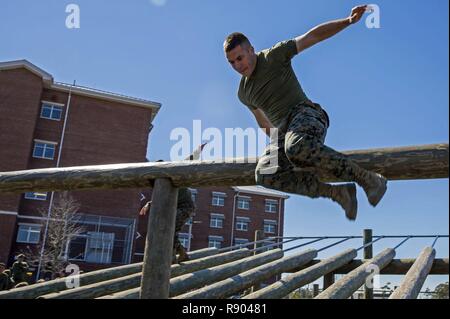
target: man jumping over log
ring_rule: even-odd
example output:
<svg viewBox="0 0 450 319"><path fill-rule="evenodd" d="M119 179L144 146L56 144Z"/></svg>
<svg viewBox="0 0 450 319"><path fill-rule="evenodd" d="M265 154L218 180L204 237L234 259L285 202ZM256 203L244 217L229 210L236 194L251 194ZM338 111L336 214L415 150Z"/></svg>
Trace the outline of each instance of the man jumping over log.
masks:
<svg viewBox="0 0 450 319"><path fill-rule="evenodd" d="M324 145L327 130L329 126L329 117L319 104L311 102L304 92L291 66L291 60L295 55L320 42L333 36L347 27L360 21L368 6L364 5L353 8L348 18L327 22L316 27L296 38L278 43L271 48L256 53L247 37L241 33L232 33L225 39L224 48L226 58L233 68L242 76L238 93L239 100L248 107L254 115L259 126L269 135L270 129L277 128L278 135L272 134L271 142L260 159L255 172L257 184L282 191L308 196L312 198L325 197L337 202L344 210L348 219L355 220L357 215L356 187L354 183L339 185L332 185L321 182L315 174L319 171L325 171L342 180L354 181L363 188L371 205L376 206L385 194L387 187L387 181L383 176L361 168L346 156ZM278 166L273 174L273 156L278 156Z"/></svg>

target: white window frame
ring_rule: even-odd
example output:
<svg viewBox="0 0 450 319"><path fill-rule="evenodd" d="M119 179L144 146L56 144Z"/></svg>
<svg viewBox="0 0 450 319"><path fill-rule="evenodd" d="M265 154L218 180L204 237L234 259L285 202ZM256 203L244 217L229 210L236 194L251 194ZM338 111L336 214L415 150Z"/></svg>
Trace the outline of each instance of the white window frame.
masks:
<svg viewBox="0 0 450 319"><path fill-rule="evenodd" d="M65 105L57 103L45 101L41 101L41 107L40 118L56 121L61 121L64 110L63 109ZM61 113L61 117L59 118L52 118L53 113L56 108L60 109ZM44 107L49 108L50 108L50 117L47 117L43 115Z"/></svg>
<svg viewBox="0 0 450 319"><path fill-rule="evenodd" d="M276 232L276 224L268 223L264 223L264 233L269 234L275 234ZM273 230L273 231L271 230L272 228Z"/></svg>
<svg viewBox="0 0 450 319"><path fill-rule="evenodd" d="M28 200L46 201L47 199L47 194L49 193L39 192L28 192L24 194L24 198ZM44 197L45 195L45 199Z"/></svg>
<svg viewBox="0 0 450 319"><path fill-rule="evenodd" d="M211 215L210 224L210 228L218 228L222 229L223 227L223 222L224 218L216 215Z"/></svg>
<svg viewBox="0 0 450 319"><path fill-rule="evenodd" d="M249 229L250 219L246 218L238 217L236 219L235 229L239 231L248 231Z"/></svg>
<svg viewBox="0 0 450 319"><path fill-rule="evenodd" d="M211 248L219 248L219 250L222 246L223 241L223 237L221 236L214 236L210 235L212 236L208 236L208 247Z"/></svg>
<svg viewBox="0 0 450 319"><path fill-rule="evenodd" d="M185 233L179 233L178 236L178 238L180 242L185 249L187 249L189 245L189 234Z"/></svg>
<svg viewBox="0 0 450 319"><path fill-rule="evenodd" d="M222 241L217 239L209 239L208 244L208 248L216 248L220 249L222 246Z"/></svg>
<svg viewBox="0 0 450 319"><path fill-rule="evenodd" d="M55 158L56 151L56 147L58 143L49 141L39 140L35 139L34 142L32 157L35 158L41 159L54 160ZM43 150L43 156L35 156L36 148L38 144L40 144L44 145ZM48 148L50 148L53 147L53 157L46 157L45 155L47 147Z"/></svg>
<svg viewBox="0 0 450 319"><path fill-rule="evenodd" d="M246 197L238 197L237 201L237 205L239 209L246 210L250 210L250 199ZM244 205L240 205L243 203L244 203Z"/></svg>
<svg viewBox="0 0 450 319"><path fill-rule="evenodd" d="M279 204L277 200L266 199L265 202L265 212L270 213L277 213L278 211L278 206ZM271 208L275 207L275 209L274 210ZM269 210L268 208L269 206Z"/></svg>
<svg viewBox="0 0 450 319"><path fill-rule="evenodd" d="M16 239L16 242L19 243L38 244L40 241L41 231L42 225L40 224L20 223L17 225L19 226ZM21 232L21 228L27 228L26 230L27 234L26 236L27 240L19 240L19 235ZM30 238L32 233L37 234L35 233L39 233L37 241L31 241ZM39 231L37 231L36 228L39 228ZM33 227L35 230L32 230Z"/></svg>
<svg viewBox="0 0 450 319"><path fill-rule="evenodd" d="M87 232L88 236L86 244L86 252L84 258L86 262L100 264L112 264L112 257L114 249L115 233L95 232ZM100 261L92 259L91 261L89 258L90 250L101 250ZM105 234L113 239L106 240L107 247L105 247L105 239L103 238ZM101 247L98 247L98 244L94 246L92 242L101 240ZM93 237L101 235L101 239ZM97 256L98 252L97 253L95 256Z"/></svg>
<svg viewBox="0 0 450 319"><path fill-rule="evenodd" d="M212 206L217 206L221 207L225 206L225 197L227 196L221 194L213 193L212 200Z"/></svg>
<svg viewBox="0 0 450 319"><path fill-rule="evenodd" d="M198 190L197 189L189 188L189 189L191 192L191 198L194 203L196 202L198 194Z"/></svg>

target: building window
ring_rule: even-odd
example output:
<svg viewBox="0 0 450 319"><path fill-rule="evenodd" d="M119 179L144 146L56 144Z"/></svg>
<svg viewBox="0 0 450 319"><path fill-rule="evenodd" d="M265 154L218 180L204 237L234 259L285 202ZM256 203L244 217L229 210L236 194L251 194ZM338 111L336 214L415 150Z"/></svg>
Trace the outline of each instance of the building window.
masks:
<svg viewBox="0 0 450 319"><path fill-rule="evenodd" d="M35 244L39 243L40 237L41 225L40 225L19 224L17 239L16 241L19 243L26 243Z"/></svg>
<svg viewBox="0 0 450 319"><path fill-rule="evenodd" d="M224 215L220 214L211 214L210 227L213 228L223 228L223 225Z"/></svg>
<svg viewBox="0 0 450 319"><path fill-rule="evenodd" d="M223 240L223 237L219 236L209 236L208 239L209 240L208 247L211 248L221 248Z"/></svg>
<svg viewBox="0 0 450 319"><path fill-rule="evenodd" d="M275 200L266 200L265 203L265 212L273 213L277 213L278 206L278 202Z"/></svg>
<svg viewBox="0 0 450 319"><path fill-rule="evenodd" d="M248 228L250 220L249 218L237 217L236 220L236 230L243 231L248 231Z"/></svg>
<svg viewBox="0 0 450 319"><path fill-rule="evenodd" d="M238 201L237 201L239 210L240 209L247 210L251 209L250 208L250 199L246 198L244 198L238 197Z"/></svg>
<svg viewBox="0 0 450 319"><path fill-rule="evenodd" d="M181 233L179 233L178 236L178 238L180 242L185 249L187 249L189 245L189 234Z"/></svg>
<svg viewBox="0 0 450 319"><path fill-rule="evenodd" d="M239 238L235 238L234 241L234 245L236 246L240 246L240 248L245 248L249 246L247 245L246 244L250 241L247 239Z"/></svg>
<svg viewBox="0 0 450 319"><path fill-rule="evenodd" d="M114 243L114 233L92 232L88 232L86 252L85 261L95 263L107 264L111 263L112 254Z"/></svg>
<svg viewBox="0 0 450 319"><path fill-rule="evenodd" d="M264 232L270 234L274 234L276 233L276 229L277 223L276 221L266 220L264 220Z"/></svg>
<svg viewBox="0 0 450 319"><path fill-rule="evenodd" d="M37 200L44 201L47 199L47 193L39 192L26 192L24 196L25 199L33 200Z"/></svg>
<svg viewBox="0 0 450 319"><path fill-rule="evenodd" d="M227 196L223 193L217 193L213 192L212 203L213 206L224 206L225 198Z"/></svg>
<svg viewBox="0 0 450 319"><path fill-rule="evenodd" d="M76 260L90 263L113 264L127 264L131 262L133 238L135 223L135 219L91 215L85 214L77 214L77 225L81 226L83 233L71 237L70 241L66 243L65 256L70 260Z"/></svg>
<svg viewBox="0 0 450 319"><path fill-rule="evenodd" d="M194 203L195 203L197 199L198 191L195 189L190 189L191 193L191 198Z"/></svg>
<svg viewBox="0 0 450 319"><path fill-rule="evenodd" d="M38 158L54 160L55 150L55 144L42 142L35 141L35 143L33 153L33 157Z"/></svg>
<svg viewBox="0 0 450 319"><path fill-rule="evenodd" d="M62 107L48 103L43 103L42 105L40 118L41 117L42 118L54 120L61 120L62 114Z"/></svg>

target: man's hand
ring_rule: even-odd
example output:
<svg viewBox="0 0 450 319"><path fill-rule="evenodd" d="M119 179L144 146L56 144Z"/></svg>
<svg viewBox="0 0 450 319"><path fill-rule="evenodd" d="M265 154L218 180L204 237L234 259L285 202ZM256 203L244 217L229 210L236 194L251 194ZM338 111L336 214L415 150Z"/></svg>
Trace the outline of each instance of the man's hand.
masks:
<svg viewBox="0 0 450 319"><path fill-rule="evenodd" d="M349 17L324 23L315 27L304 34L296 38L295 41L296 41L297 53L299 53L314 45L331 37L338 33L350 25L355 23L359 21L362 17L366 10L367 5L362 5L353 8Z"/></svg>
<svg viewBox="0 0 450 319"><path fill-rule="evenodd" d="M367 5L362 5L360 6L354 7L351 12L349 19L350 24L352 24L356 23L361 19L365 12L367 7Z"/></svg>

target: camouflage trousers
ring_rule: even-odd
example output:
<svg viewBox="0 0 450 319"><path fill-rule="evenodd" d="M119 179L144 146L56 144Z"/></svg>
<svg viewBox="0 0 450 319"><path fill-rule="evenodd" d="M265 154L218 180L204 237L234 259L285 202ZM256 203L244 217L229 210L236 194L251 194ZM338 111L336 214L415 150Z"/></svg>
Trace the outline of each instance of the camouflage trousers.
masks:
<svg viewBox="0 0 450 319"><path fill-rule="evenodd" d="M313 198L323 197L331 198L332 185L321 182L317 176L317 171L325 171L340 179L356 181L358 172L363 170L346 156L332 149L324 144L329 123L328 116L317 103L313 105L300 105L293 108L284 125L278 131L278 136L272 135L270 144L266 147L263 156L259 159L255 173L257 184L263 186L285 192L307 196ZM295 166L306 170L294 171ZM278 159L277 165L272 164Z"/></svg>
<svg viewBox="0 0 450 319"><path fill-rule="evenodd" d="M176 254L181 255L178 261L182 261L187 260L186 250L179 240L178 234L186 223L192 216L194 212L195 208L194 204L191 202L187 203L178 203L176 218L175 227L174 239L173 248L173 259L176 263Z"/></svg>

